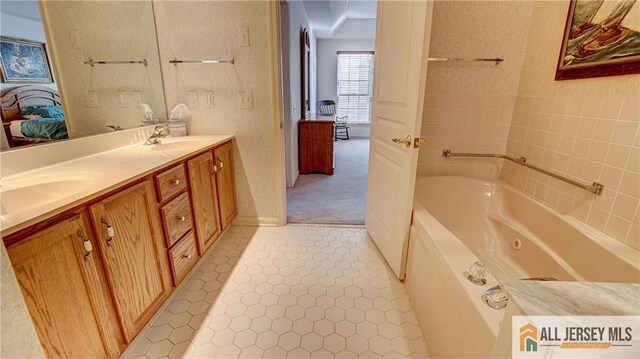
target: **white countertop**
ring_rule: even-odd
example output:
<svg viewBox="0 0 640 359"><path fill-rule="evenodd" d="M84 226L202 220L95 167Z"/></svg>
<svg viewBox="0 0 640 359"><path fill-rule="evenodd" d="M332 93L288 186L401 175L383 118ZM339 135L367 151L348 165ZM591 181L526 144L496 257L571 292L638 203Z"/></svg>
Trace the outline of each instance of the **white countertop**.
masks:
<svg viewBox="0 0 640 359"><path fill-rule="evenodd" d="M3 236L27 227L108 192L126 183L154 172L168 165L201 151L223 143L232 139L234 135L208 135L204 136L189 136L175 139L167 138L162 140L163 144L170 145L161 150L161 145L145 145L141 143L129 145L25 172L3 178L0 193L0 201L3 193L32 184L60 181L60 187L73 187L73 193L43 204L31 205L37 199L38 191L26 191L18 203L9 204L9 200L2 200L2 214L0 218L0 224ZM43 196L50 196L52 191L48 191Z"/></svg>
<svg viewBox="0 0 640 359"><path fill-rule="evenodd" d="M569 316L587 316L606 315L610 316L627 315L640 315L640 284L626 283L562 282L556 281L505 281L504 286L508 293L511 300L515 301L524 314L538 316L546 315Z"/></svg>

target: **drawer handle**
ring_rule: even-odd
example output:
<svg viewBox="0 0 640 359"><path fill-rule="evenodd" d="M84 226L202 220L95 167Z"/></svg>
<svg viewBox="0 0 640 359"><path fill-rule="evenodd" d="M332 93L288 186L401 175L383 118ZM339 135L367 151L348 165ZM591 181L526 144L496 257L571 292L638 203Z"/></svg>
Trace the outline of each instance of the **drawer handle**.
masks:
<svg viewBox="0 0 640 359"><path fill-rule="evenodd" d="M190 253L188 254L183 254L182 257L187 259L191 259L192 258L192 254Z"/></svg>
<svg viewBox="0 0 640 359"><path fill-rule="evenodd" d="M106 245L109 246L111 245L111 241L114 239L115 235L115 230L105 218L103 215L101 218L101 223L105 225L106 226L107 238Z"/></svg>
<svg viewBox="0 0 640 359"><path fill-rule="evenodd" d="M175 185L179 185L180 184L180 180L178 179L176 179L171 182Z"/></svg>
<svg viewBox="0 0 640 359"><path fill-rule="evenodd" d="M88 261L91 253L93 249L92 244L92 243L89 239L85 234L82 228L78 228L76 233L78 236L83 242L83 244L85 252L84 257L85 261Z"/></svg>
<svg viewBox="0 0 640 359"><path fill-rule="evenodd" d="M186 216L182 215L183 216L177 216L177 219L182 222L185 222L186 220Z"/></svg>

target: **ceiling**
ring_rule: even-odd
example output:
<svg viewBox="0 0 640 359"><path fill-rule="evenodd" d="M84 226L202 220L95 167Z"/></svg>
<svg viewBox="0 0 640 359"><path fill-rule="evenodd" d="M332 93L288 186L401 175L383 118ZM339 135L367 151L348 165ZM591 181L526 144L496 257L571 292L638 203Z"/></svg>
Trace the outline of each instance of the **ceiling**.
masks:
<svg viewBox="0 0 640 359"><path fill-rule="evenodd" d="M375 22L377 6L376 0L302 0L313 30L316 37L321 39L334 38L375 38Z"/></svg>
<svg viewBox="0 0 640 359"><path fill-rule="evenodd" d="M30 20L37 21L41 21L37 0L27 0L15 1L17 0L8 1L2 0L0 3L0 12L6 14L11 15Z"/></svg>

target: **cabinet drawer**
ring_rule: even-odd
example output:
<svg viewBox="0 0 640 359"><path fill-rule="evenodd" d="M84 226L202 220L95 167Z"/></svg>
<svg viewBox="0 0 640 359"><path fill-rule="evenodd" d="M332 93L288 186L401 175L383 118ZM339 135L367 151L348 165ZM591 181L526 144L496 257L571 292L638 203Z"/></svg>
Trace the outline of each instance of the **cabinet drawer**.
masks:
<svg viewBox="0 0 640 359"><path fill-rule="evenodd" d="M192 228L192 213L188 193L184 192L183 193L162 207L161 210L164 226L167 242L167 247L169 248L183 236L187 232Z"/></svg>
<svg viewBox="0 0 640 359"><path fill-rule="evenodd" d="M162 202L186 188L186 176L184 166L180 164L155 176L156 185L159 201Z"/></svg>
<svg viewBox="0 0 640 359"><path fill-rule="evenodd" d="M177 286L193 267L198 260L198 254L196 248L195 239L192 230L176 244L170 251L170 255L173 273L174 283Z"/></svg>

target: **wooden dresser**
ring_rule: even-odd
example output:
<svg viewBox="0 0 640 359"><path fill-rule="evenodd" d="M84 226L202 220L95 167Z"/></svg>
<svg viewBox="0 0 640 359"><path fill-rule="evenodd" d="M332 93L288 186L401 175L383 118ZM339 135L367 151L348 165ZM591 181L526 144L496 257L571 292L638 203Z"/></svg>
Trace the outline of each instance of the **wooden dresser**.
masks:
<svg viewBox="0 0 640 359"><path fill-rule="evenodd" d="M334 169L334 122L332 118L327 119L325 118L302 120L299 121L299 168L300 174L319 173L323 173L329 175L333 175Z"/></svg>

